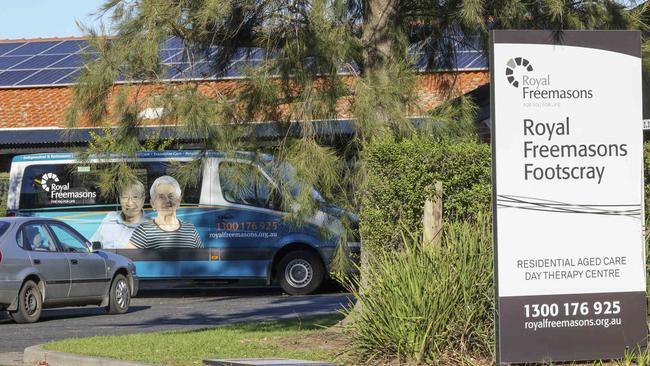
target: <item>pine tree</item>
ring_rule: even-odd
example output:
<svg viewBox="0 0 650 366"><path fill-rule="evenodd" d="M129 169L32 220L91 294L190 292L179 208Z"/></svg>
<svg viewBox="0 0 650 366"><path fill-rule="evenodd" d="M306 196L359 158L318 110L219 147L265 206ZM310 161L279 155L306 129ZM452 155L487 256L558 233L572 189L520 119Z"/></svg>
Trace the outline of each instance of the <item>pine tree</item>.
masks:
<svg viewBox="0 0 650 366"><path fill-rule="evenodd" d="M410 47L427 51L429 68L452 68L455 44L474 42L478 37L486 49L490 29L644 29L645 5L606 0L581 1L463 0L296 0L286 1L264 0L108 0L99 11L111 15L111 37L87 28L89 40L101 57L89 61L74 90L74 99L66 118L68 125L112 126L87 149L86 153L119 152L131 155L145 147L136 129L147 124L140 113L146 107L162 111L156 123L176 126L180 134L198 139L204 150L272 152L278 160L291 163L303 183L294 198L300 208L296 218L316 210L310 191L315 186L327 200L357 212L364 181L363 149L374 139L401 139L416 132L406 116L419 114ZM223 75L244 46L252 49L261 60L244 69L246 77L230 92L215 90L196 80L163 81L168 73L161 60L161 47L171 36L184 42L184 59L196 68L209 68L214 75ZM334 120L341 117L351 117L354 135L346 140L325 138L318 133L318 121ZM105 192L114 192L124 179L134 178L125 161L107 171L101 187ZM272 122L278 137L271 145L254 137L255 122ZM459 115L471 127L472 113L460 113L447 105L433 114L438 120L456 123ZM197 163L178 167L180 175L186 177L184 184L189 184ZM455 103L471 112L471 103ZM448 95L450 100L456 96L451 89Z"/></svg>

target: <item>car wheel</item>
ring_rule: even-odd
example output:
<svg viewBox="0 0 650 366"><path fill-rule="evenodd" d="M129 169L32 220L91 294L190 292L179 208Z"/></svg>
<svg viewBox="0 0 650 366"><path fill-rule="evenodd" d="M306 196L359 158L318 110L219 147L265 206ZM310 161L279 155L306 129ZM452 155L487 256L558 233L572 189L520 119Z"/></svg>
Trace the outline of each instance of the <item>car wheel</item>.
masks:
<svg viewBox="0 0 650 366"><path fill-rule="evenodd" d="M284 256L277 267L277 274L280 285L284 291L291 295L304 295L309 294L317 290L324 280L324 268L318 256L310 252L301 250L291 252Z"/></svg>
<svg viewBox="0 0 650 366"><path fill-rule="evenodd" d="M109 303L108 310L110 314L123 314L127 312L129 308L131 299L131 291L129 283L126 277L118 273L115 277L111 285L109 297Z"/></svg>
<svg viewBox="0 0 650 366"><path fill-rule="evenodd" d="M32 281L26 281L19 293L18 306L17 310L10 313L16 323L32 323L37 321L40 317L42 309L42 296L38 285Z"/></svg>

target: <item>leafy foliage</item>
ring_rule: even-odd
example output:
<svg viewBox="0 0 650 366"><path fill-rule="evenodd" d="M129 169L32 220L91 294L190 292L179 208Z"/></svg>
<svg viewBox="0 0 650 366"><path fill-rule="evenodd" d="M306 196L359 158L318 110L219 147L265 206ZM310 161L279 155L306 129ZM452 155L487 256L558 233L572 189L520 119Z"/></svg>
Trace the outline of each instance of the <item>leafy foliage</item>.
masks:
<svg viewBox="0 0 650 366"><path fill-rule="evenodd" d="M374 252L383 249L394 249L400 241L399 229L402 224L414 229L421 229L424 201L436 194L430 189L435 181L442 181L443 218L448 221L471 220L491 210L491 151L489 145L472 142L449 143L425 135L399 141L385 140L374 143L369 146L364 155L368 165L367 187L360 216L360 226L361 234L364 239L364 247Z"/></svg>
<svg viewBox="0 0 650 366"><path fill-rule="evenodd" d="M643 19L648 5L612 0L576 1L469 0L465 1L397 0L302 0L280 1L236 0L107 0L101 10L112 13L112 38L88 28L89 39L101 57L87 64L74 90L74 98L66 119L68 125L117 126L109 133L114 144L95 144L80 154L120 152L129 157L148 146L141 141L139 128L151 124L174 125L181 135L195 138L199 150L220 150L233 157L240 150L253 152L252 161L264 161L264 153L274 153L276 166L289 161L294 167L289 181L282 184L283 207L297 219L314 214L320 203L313 199L313 187L328 201L355 212L363 206L361 229L363 242L362 263L376 250L393 247L399 242L393 223L401 219L410 227L417 227L424 197L433 194L426 189L435 180L443 180L446 218L452 220L470 218L485 210L489 199L487 148L471 142L472 103L458 95L453 80L444 83L439 97L450 101L432 112L425 130L435 135L419 149L409 140L417 131L407 117L428 114L419 108L412 54L422 51L427 55L426 70L453 70L458 43L467 48L487 48L488 29L552 29L560 39L562 29L646 29ZM209 82L180 77L171 82L166 78L170 71L161 58L161 47L172 36L183 42L183 60L190 69L208 69L217 79L225 74L232 60L241 58L242 46L255 53L256 62L240 61L245 77L227 88L216 87L220 81ZM127 160L107 169L100 180L100 189L110 194L135 177ZM353 136L343 138L319 135L317 121L328 121L350 117ZM196 174L196 164L185 164L177 168L178 180L189 185ZM268 123L275 132L273 141L260 140L255 132L258 122ZM144 119L142 111L148 108L162 111L155 121ZM395 169L379 175L381 162ZM411 149L408 157L390 144ZM460 145L450 144L449 140L471 141ZM273 174L286 178L282 168Z"/></svg>
<svg viewBox="0 0 650 366"><path fill-rule="evenodd" d="M383 251L373 256L372 264L361 273L368 283L362 291L354 290L353 294L360 305L352 316L347 330L353 334L350 338L352 351L363 362L371 364L384 360L396 360L409 363L437 363L442 356L455 360L449 364L461 364L464 357L491 356L493 333L492 242L489 216L479 216L472 222L450 222L444 225L441 245L433 247L421 242L421 231L406 227L400 229L399 251Z"/></svg>
<svg viewBox="0 0 650 366"><path fill-rule="evenodd" d="M75 88L73 103L65 119L71 127L86 124L119 127L103 135L113 140L112 144L95 144L82 154L120 152L128 156L156 144L150 140L143 142L138 129L152 123L176 126L180 134L197 140L199 149L224 151L230 154L243 150L259 153L271 152L280 160L294 164L296 181L287 186L302 188L292 196L301 215L312 213L317 208L311 197L312 186L318 189L326 199L346 208L357 209L364 189L366 169L362 151L374 139L408 138L416 131L406 116L426 114L418 109L413 61L408 50L427 50L429 68L453 68L456 44L477 47L476 38L487 39L488 29L511 28L555 29L642 29L645 4L632 10L629 4L607 0L583 2L505 0L501 1L343 0L277 1L237 0L182 0L171 2L163 0L107 0L100 11L111 13L113 37L108 38L96 30L87 29L90 41L101 57L88 62ZM173 82L165 81L170 70L163 62L160 49L172 36L184 44L182 61L192 69L211 70L206 75L223 76L233 60L242 58L242 47L255 54L256 62L240 61L246 77L231 88L217 88L215 84L180 78ZM465 98L458 98L431 113L430 119L447 127L436 130L441 138L467 139L474 110ZM316 120L333 120L342 116L352 117L354 135L345 141L319 136ZM257 139L254 122L272 122L277 138L271 143ZM115 192L121 180L102 178L100 188L106 192ZM141 113L146 107L161 111L155 121L144 119ZM189 164L178 169L181 176L195 177L194 166ZM455 98L453 81L441 94L450 98ZM130 164L123 163L118 171L125 172Z"/></svg>

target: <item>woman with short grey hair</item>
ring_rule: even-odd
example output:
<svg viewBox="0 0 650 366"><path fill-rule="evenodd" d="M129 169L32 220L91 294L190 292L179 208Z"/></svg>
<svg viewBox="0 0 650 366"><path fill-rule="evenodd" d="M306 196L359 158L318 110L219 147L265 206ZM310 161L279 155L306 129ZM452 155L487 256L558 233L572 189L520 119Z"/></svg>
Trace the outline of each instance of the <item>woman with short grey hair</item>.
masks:
<svg viewBox="0 0 650 366"><path fill-rule="evenodd" d="M182 195L182 190L177 180L170 176L161 176L152 183L150 190L150 202L157 215L152 221L139 225L131 237L129 244L130 248L147 249L186 248L201 248L205 246L199 236L197 231L192 223L180 221L176 216L176 211L180 206Z"/></svg>

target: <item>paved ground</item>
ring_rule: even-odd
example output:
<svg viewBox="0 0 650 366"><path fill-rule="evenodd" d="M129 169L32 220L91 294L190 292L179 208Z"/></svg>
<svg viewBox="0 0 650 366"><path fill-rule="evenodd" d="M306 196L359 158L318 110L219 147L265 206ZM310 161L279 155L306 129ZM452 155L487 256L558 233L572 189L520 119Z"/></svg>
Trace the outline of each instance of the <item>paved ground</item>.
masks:
<svg viewBox="0 0 650 366"><path fill-rule="evenodd" d="M34 324L22 325L15 324L5 313L0 313L0 333L2 337L0 344L0 364L12 364L3 362L3 357L11 358L28 346L65 338L160 331L164 330L212 327L230 323L255 321L267 319L277 319L321 313L333 313L349 302L350 295L335 292L306 296L286 296L279 289L264 288L250 288L246 289L225 289L155 292L149 291L132 300L130 311L123 315L107 315L103 309L95 307L71 308L44 310L40 321Z"/></svg>

